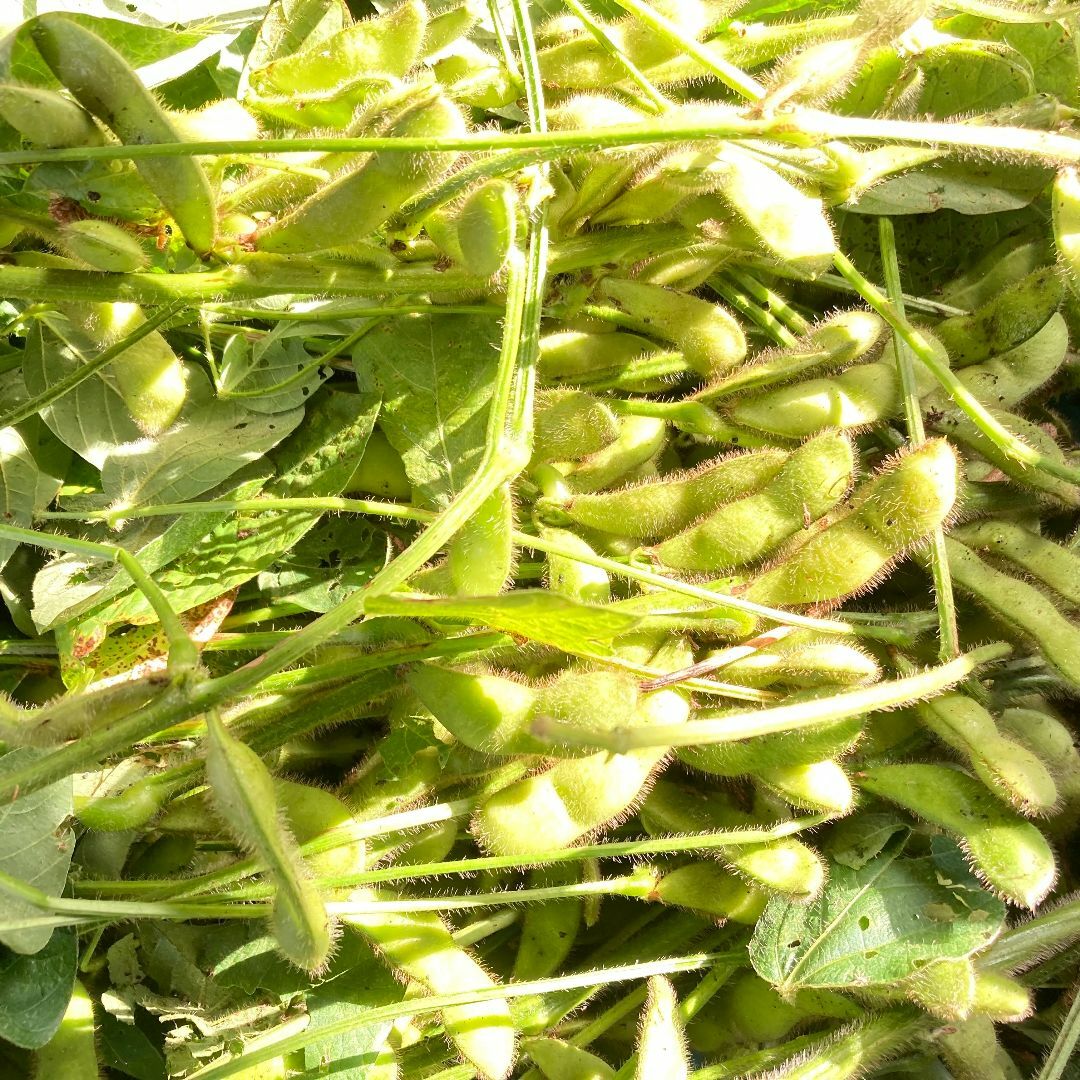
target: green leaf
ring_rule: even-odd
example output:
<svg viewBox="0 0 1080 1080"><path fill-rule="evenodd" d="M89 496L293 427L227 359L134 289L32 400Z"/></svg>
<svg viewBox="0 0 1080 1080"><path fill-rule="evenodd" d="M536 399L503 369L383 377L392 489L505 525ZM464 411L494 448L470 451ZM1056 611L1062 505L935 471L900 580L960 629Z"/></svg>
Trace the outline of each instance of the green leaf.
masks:
<svg viewBox="0 0 1080 1080"><path fill-rule="evenodd" d="M220 483L245 465L258 459L297 427L304 415L303 408L295 408L283 413L264 415L233 402L212 400L182 414L181 421L157 437L127 444L109 454L102 468L102 486L107 497L119 506L132 507L192 500Z"/></svg>
<svg viewBox="0 0 1080 1080"><path fill-rule="evenodd" d="M923 77L917 112L944 119L974 112L984 112L1013 103L1035 91L1032 69L1023 56L1005 44L994 45L972 40L962 40L929 48L918 58Z"/></svg>
<svg viewBox="0 0 1080 1080"><path fill-rule="evenodd" d="M102 1011L95 1016L102 1062L109 1069L137 1080L166 1080L165 1058L139 1026L122 1022L106 1012Z"/></svg>
<svg viewBox="0 0 1080 1080"><path fill-rule="evenodd" d="M58 491L63 481L63 475L51 475L36 459L21 430L16 427L0 428L0 520L25 528L31 527L35 512L47 507ZM0 570L19 545L19 541L0 537Z"/></svg>
<svg viewBox="0 0 1080 1080"><path fill-rule="evenodd" d="M30 956L0 949L0 1038L27 1049L36 1049L46 1044L58 1029L70 999L76 973L77 950L75 933L67 930L56 930L44 948Z"/></svg>
<svg viewBox="0 0 1080 1080"><path fill-rule="evenodd" d="M307 353L302 341L295 337L297 329L282 323L277 329L254 343L239 333L230 337L221 353L219 393L226 400L236 393L244 396L233 399L246 408L261 413L278 413L303 405L331 372L330 368L311 368L313 358Z"/></svg>
<svg viewBox="0 0 1080 1080"><path fill-rule="evenodd" d="M296 544L319 520L322 514L309 511L288 511L229 517L181 558L155 577L176 611L182 612L224 594L255 577ZM313 401L304 424L271 457L280 474L265 485L264 493L273 497L314 497L339 495L363 453L378 411L378 400L371 396L324 391ZM91 612L86 619L104 625L120 622L146 623L157 620L143 594L130 588L109 603Z"/></svg>
<svg viewBox="0 0 1080 1080"><path fill-rule="evenodd" d="M749 951L754 970L785 994L804 988L840 988L891 984L910 975L935 959L967 957L993 940L1005 923L1005 906L982 888L966 867L959 849L951 841L935 838L930 856L902 858L903 838L888 844L881 854L857 868L834 864L821 895L804 905L778 897L771 898L756 927Z"/></svg>
<svg viewBox="0 0 1080 1080"><path fill-rule="evenodd" d="M494 321L483 316L415 315L383 322L360 341L352 354L359 384L366 389L375 381L383 390L384 406L379 425L401 457L407 474L423 502L436 509L446 506L474 473L484 448L486 420L498 361Z"/></svg>
<svg viewBox="0 0 1080 1080"><path fill-rule="evenodd" d="M565 597L542 590L518 590L501 596L432 598L416 596L382 595L370 597L365 606L367 614L405 615L423 619L438 618L460 620L501 630L522 638L548 644L569 653L610 655L612 639L633 630L639 618L599 606L582 604Z"/></svg>
<svg viewBox="0 0 1080 1080"><path fill-rule="evenodd" d="M93 375L39 413L46 424L61 441L100 470L112 449L140 439L142 434L120 396L100 375ZM23 376L28 394L36 397L80 366L83 360L74 344L39 322L28 332L23 367ZM68 321L55 317L54 323L57 327L66 326Z"/></svg>
<svg viewBox="0 0 1080 1080"><path fill-rule="evenodd" d="M69 777L0 805L0 871L35 887L50 896L60 897L66 883L75 840L73 831L66 823L73 811L72 780ZM54 932L47 927L16 930L0 930L0 943L20 954L35 954L45 947ZM46 755L47 751L28 748L20 748L0 757L0 773L10 772ZM0 899L0 918L22 918L40 913L36 907L5 892Z"/></svg>

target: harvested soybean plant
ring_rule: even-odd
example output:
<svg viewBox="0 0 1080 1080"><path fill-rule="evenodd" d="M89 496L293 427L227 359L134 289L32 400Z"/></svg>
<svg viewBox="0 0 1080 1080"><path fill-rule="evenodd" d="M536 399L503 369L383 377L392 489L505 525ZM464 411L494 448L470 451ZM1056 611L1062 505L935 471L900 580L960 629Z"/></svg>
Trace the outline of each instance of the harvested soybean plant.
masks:
<svg viewBox="0 0 1080 1080"><path fill-rule="evenodd" d="M0 11L0 1074L5 1080L1076 1080L1080 1055L1080 2L1048 0L63 0Z"/></svg>

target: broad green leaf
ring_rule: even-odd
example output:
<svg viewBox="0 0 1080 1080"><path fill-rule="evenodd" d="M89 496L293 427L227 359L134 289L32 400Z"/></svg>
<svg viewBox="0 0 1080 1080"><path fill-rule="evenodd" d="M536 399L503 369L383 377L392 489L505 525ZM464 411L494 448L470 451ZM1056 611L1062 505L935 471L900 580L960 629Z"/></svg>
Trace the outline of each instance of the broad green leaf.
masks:
<svg viewBox="0 0 1080 1080"><path fill-rule="evenodd" d="M120 396L98 375L93 375L42 411L40 415L59 440L100 470L111 451L121 445L140 439L142 434ZM39 321L28 334L23 365L23 375L28 393L35 398L80 366L82 359L72 343L62 338L51 328L42 326ZM58 328L68 321L55 317L52 324Z"/></svg>
<svg viewBox="0 0 1080 1080"><path fill-rule="evenodd" d="M51 896L60 896L66 882L75 840L73 831L65 824L73 809L71 777L69 777L0 805L0 871L29 884ZM21 954L33 954L43 949L53 934L49 928L12 931L0 929L0 943ZM47 754L45 750L20 748L0 757L0 773L11 771ZM18 918L38 914L37 908L4 892L0 899L0 919Z"/></svg>
<svg viewBox="0 0 1080 1080"><path fill-rule="evenodd" d="M17 426L0 429L0 520L25 528L32 527L34 513L47 507L63 483L63 475L51 475L36 460L22 432ZM4 566L20 542L0 536L0 570Z"/></svg>
<svg viewBox="0 0 1080 1080"><path fill-rule="evenodd" d="M413 315L383 322L363 338L354 349L353 358L359 384L366 389L378 384L385 398L379 426L402 457L407 475L423 501L433 508L445 507L475 471L484 446L486 422L497 364L497 325L483 316Z"/></svg>
<svg viewBox="0 0 1080 1080"><path fill-rule="evenodd" d="M961 40L929 48L919 56L918 64L924 76L917 111L942 119L974 112L984 112L1013 103L1035 91L1032 69L1023 56L1006 45L994 45L972 40Z"/></svg>
<svg viewBox="0 0 1080 1080"><path fill-rule="evenodd" d="M136 1080L166 1080L165 1060L160 1051L141 1028L135 1024L124 1023L102 1010L96 1017L98 1042L102 1063L113 1071Z"/></svg>
<svg viewBox="0 0 1080 1080"><path fill-rule="evenodd" d="M113 597L132 590L131 579L123 569L114 564L69 554L60 556L41 569L34 582L34 617L40 633L52 629ZM208 509L205 513L183 514L172 518L154 517L129 521L119 533L101 531L101 540L122 547L136 557L144 570L153 574L189 552L205 537L228 520L230 513ZM266 482L270 468L264 460L243 469L206 495L206 499L241 500L255 497Z"/></svg>
<svg viewBox="0 0 1080 1080"><path fill-rule="evenodd" d="M320 512L288 511L229 517L191 549L186 556L170 564L156 579L176 611L184 611L224 594L250 580L296 544L321 518ZM378 400L370 396L324 391L311 403L304 424L270 456L280 474L265 485L264 492L269 497L312 497L337 495L343 490L364 450L378 411ZM131 589L86 616L99 626L119 622L152 623L156 618L142 594Z"/></svg>
<svg viewBox="0 0 1080 1080"><path fill-rule="evenodd" d="M219 394L224 398L231 398L246 408L261 413L278 413L303 405L331 372L330 368L311 368L312 358L297 337L284 335L294 329L283 323L278 329L253 343L240 333L230 337L221 353Z"/></svg>
<svg viewBox="0 0 1080 1080"><path fill-rule="evenodd" d="M70 999L76 973L77 953L76 934L68 930L56 930L44 948L32 955L22 955L0 948L0 1038L27 1049L35 1049L47 1044L58 1028Z"/></svg>
<svg viewBox="0 0 1080 1080"><path fill-rule="evenodd" d="M115 169L109 167L114 163L99 161L85 161L76 163L44 163L36 167L27 180L27 191L46 198L51 194L73 200L89 213L136 222L152 219L159 211L159 202L131 163Z"/></svg>
<svg viewBox="0 0 1080 1080"><path fill-rule="evenodd" d="M639 620L635 617L600 606L582 604L557 594L540 590L517 590L500 596L431 598L418 596L382 595L371 597L364 607L367 613L462 620L504 631L519 637L551 645L568 653L610 654L613 639L632 630Z"/></svg>
<svg viewBox="0 0 1080 1080"><path fill-rule="evenodd" d="M936 837L931 855L903 858L903 838L890 842L880 854L856 868L834 863L825 886L817 898L803 905L774 896L758 921L750 947L750 960L756 972L786 994L804 988L839 988L893 984L937 959L967 957L992 941L1004 926L1005 906L982 888L965 865L960 851L952 842Z"/></svg>

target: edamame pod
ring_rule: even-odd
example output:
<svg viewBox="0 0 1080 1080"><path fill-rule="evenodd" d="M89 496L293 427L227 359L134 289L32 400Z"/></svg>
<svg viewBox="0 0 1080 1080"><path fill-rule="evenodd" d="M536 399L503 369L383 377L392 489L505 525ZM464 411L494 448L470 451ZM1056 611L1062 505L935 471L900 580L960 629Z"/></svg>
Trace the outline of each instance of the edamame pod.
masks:
<svg viewBox="0 0 1080 1080"><path fill-rule="evenodd" d="M504 483L497 487L449 544L447 563L451 582L456 593L462 595L496 595L505 588L513 573L514 551L512 536L514 525L514 505L509 483Z"/></svg>
<svg viewBox="0 0 1080 1080"><path fill-rule="evenodd" d="M578 897L567 897L528 906L523 920L513 971L514 980L521 981L544 979L557 972L573 947L581 924L583 901ZM530 871L528 888L536 888L575 884L581 880L580 867L575 863L562 863Z"/></svg>
<svg viewBox="0 0 1080 1080"><path fill-rule="evenodd" d="M572 379L603 369L623 367L648 354L658 352L658 347L646 338L634 334L618 332L609 333L574 330L560 330L543 336L540 340L539 371L545 379L565 378Z"/></svg>
<svg viewBox="0 0 1080 1080"><path fill-rule="evenodd" d="M1052 218L1054 238L1061 261L1074 280L1080 273L1080 174L1075 167L1069 166L1059 170L1054 182L1052 192Z"/></svg>
<svg viewBox="0 0 1080 1080"><path fill-rule="evenodd" d="M111 222L97 219L85 219L66 223L59 228L60 245L67 254L94 269L108 272L127 273L142 270L148 261L146 253L134 236Z"/></svg>
<svg viewBox="0 0 1080 1080"><path fill-rule="evenodd" d="M988 883L1003 896L1019 905L1034 908L1052 887L1057 871L1053 854L1044 837L1035 827L999 802L974 778L946 766L926 764L894 764L862 769L856 780L864 790L902 806L921 818L955 835L965 848L975 866Z"/></svg>
<svg viewBox="0 0 1080 1080"><path fill-rule="evenodd" d="M616 440L619 433L619 420L606 402L599 398L579 390L561 388L539 392L534 413L534 438L533 455L534 461L567 461L597 453Z"/></svg>
<svg viewBox="0 0 1080 1080"><path fill-rule="evenodd" d="M547 527L540 530L542 538L549 541L557 541L563 549L570 552L570 556L547 552L548 584L551 591L586 604L608 604L611 599L611 585L609 576L605 570L573 558L574 553L590 557L596 554L587 541L577 534L569 531Z"/></svg>
<svg viewBox="0 0 1080 1080"><path fill-rule="evenodd" d="M727 920L753 926L768 900L766 894L745 884L739 877L712 861L693 861L666 874L659 880L653 895L663 903L683 907L714 919Z"/></svg>
<svg viewBox="0 0 1080 1080"><path fill-rule="evenodd" d="M146 143L182 141L178 131L127 61L98 35L58 12L38 16L31 25L31 36L50 69L83 107L103 121L123 143L135 145ZM135 167L180 228L187 243L200 255L213 248L216 230L216 211L211 187L204 169L192 156L166 158L138 158Z"/></svg>
<svg viewBox="0 0 1080 1080"><path fill-rule="evenodd" d="M616 1072L606 1062L582 1048L555 1038L545 1037L528 1040L522 1045L546 1080L615 1080Z"/></svg>
<svg viewBox="0 0 1080 1080"><path fill-rule="evenodd" d="M429 235L444 252L469 271L483 277L492 277L502 269L514 245L517 225L517 194L512 184L502 179L492 179L474 189L454 211L438 210L426 220L426 227Z"/></svg>
<svg viewBox="0 0 1080 1080"><path fill-rule="evenodd" d="M283 253L302 253L339 248L367 238L392 216L408 199L422 191L449 170L457 156L453 153L371 154L356 168L333 180L287 214L258 234L255 244L260 250ZM442 95L433 100L420 102L398 119L387 134L405 138L461 135L467 127L460 109Z"/></svg>
<svg viewBox="0 0 1080 1080"><path fill-rule="evenodd" d="M360 872L366 868L366 844L365 835L345 803L331 793L320 788L277 778L274 785L276 798L298 844L303 845L312 840L333 833L344 838L353 835L350 842L310 857L306 863L311 871L321 877L339 876Z"/></svg>
<svg viewBox="0 0 1080 1080"><path fill-rule="evenodd" d="M831 690L839 686L858 685L876 681L880 674L879 666L873 657L857 646L834 635L824 635L800 629L723 667L723 680L745 686L764 687L780 684L802 689L826 688ZM828 757L831 751L822 751ZM705 660L712 654L706 653Z"/></svg>
<svg viewBox="0 0 1080 1080"><path fill-rule="evenodd" d="M775 478L789 456L784 450L768 448L718 458L705 463L696 470L667 476L662 479L606 492L576 494L561 509L574 521L586 527L639 539L670 537L688 526L696 519L720 506L757 490Z"/></svg>
<svg viewBox="0 0 1080 1080"><path fill-rule="evenodd" d="M623 418L619 435L612 443L574 466L568 476L570 485L576 493L599 491L613 485L660 453L666 443L668 431L666 422L660 418L630 415Z"/></svg>
<svg viewBox="0 0 1080 1080"><path fill-rule="evenodd" d="M944 439L933 439L892 459L856 492L849 510L796 542L748 586L744 595L755 602L772 605L833 604L876 583L887 570L947 519L953 508L958 485L958 463L954 452Z"/></svg>
<svg viewBox="0 0 1080 1080"><path fill-rule="evenodd" d="M674 989L670 981L662 976L653 976L648 981L647 999L641 1016L637 1046L637 1061L634 1080L649 1080L661 1076L675 1080L689 1080L689 1064L684 1027Z"/></svg>
<svg viewBox="0 0 1080 1080"><path fill-rule="evenodd" d="M0 86L0 117L33 145L48 147L101 146L105 142L103 133L86 110L72 100L52 90L3 82Z"/></svg>
<svg viewBox="0 0 1080 1080"><path fill-rule="evenodd" d="M662 564L681 570L723 571L767 556L787 539L834 507L845 495L851 483L855 465L853 448L849 440L836 432L827 432L809 440L792 453L775 477L756 493L725 504L697 524L656 546L653 551Z"/></svg>

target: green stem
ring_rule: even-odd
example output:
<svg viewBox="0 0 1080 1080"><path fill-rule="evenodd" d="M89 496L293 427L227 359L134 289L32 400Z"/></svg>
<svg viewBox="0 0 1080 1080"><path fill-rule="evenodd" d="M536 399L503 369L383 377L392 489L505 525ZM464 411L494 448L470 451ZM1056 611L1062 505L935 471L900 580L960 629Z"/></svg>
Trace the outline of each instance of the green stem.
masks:
<svg viewBox="0 0 1080 1080"><path fill-rule="evenodd" d="M789 330L796 335L804 335L810 328L810 323L787 303L785 298L747 273L733 268L729 273L733 280L762 306L765 310L784 322Z"/></svg>
<svg viewBox="0 0 1080 1080"><path fill-rule="evenodd" d="M939 658L944 661L960 655L955 598L945 548L944 530L939 524L931 535L930 561L938 616ZM894 330L894 343L903 396L905 416L910 444L917 446L927 441L911 351L898 332ZM879 243L889 297L900 318L906 319L893 224L891 217L883 216L879 218Z"/></svg>
<svg viewBox="0 0 1080 1080"><path fill-rule="evenodd" d="M1080 468L1057 462L1026 444L1001 424L941 360L927 341L894 306L880 290L863 276L845 255L837 253L834 260L837 269L847 278L866 301L892 328L901 339L926 366L960 409L984 435L1008 457L1022 465L1029 465L1080 486Z"/></svg>
<svg viewBox="0 0 1080 1080"><path fill-rule="evenodd" d="M793 347L797 342L796 336L770 311L760 306L732 282L719 275L715 275L708 280L709 287L741 314L753 322L779 345Z"/></svg>
<svg viewBox="0 0 1080 1080"><path fill-rule="evenodd" d="M619 727L606 732L588 731L569 724L553 722L541 717L533 721L532 734L552 744L583 747L617 753L646 748L708 745L795 730L909 704L941 692L965 678L979 667L1008 655L1012 647L1003 643L993 643L975 649L956 659L905 678L886 681L810 701L728 715L716 720L700 720L681 725L659 725L637 728Z"/></svg>
<svg viewBox="0 0 1080 1080"><path fill-rule="evenodd" d="M10 426L36 415L110 364L139 341L147 337L178 314L186 306L183 300L176 300L147 319L132 331L105 349L94 358L83 362L68 375L60 379L43 392L0 416L0 429ZM55 273L58 271L42 271L46 273Z"/></svg>
<svg viewBox="0 0 1080 1080"><path fill-rule="evenodd" d="M1070 1061L1074 1060L1074 1056L1080 1043L1080 981L1072 987L1072 1003L1055 1041L1038 1075L1036 1080L1064 1080Z"/></svg>

